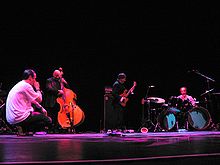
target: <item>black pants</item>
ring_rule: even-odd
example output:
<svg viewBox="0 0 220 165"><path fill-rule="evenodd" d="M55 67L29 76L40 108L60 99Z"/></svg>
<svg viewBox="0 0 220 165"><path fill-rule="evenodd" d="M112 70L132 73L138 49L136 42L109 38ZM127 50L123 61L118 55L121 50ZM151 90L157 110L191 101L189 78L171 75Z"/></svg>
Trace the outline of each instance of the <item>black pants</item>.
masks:
<svg viewBox="0 0 220 165"><path fill-rule="evenodd" d="M185 128L186 129L187 116L187 112L179 112L178 114L177 112L176 118L177 116L178 126L180 129Z"/></svg>
<svg viewBox="0 0 220 165"><path fill-rule="evenodd" d="M113 108L112 106L115 116L115 129L120 129L124 130L126 126L125 127L124 114L125 109L120 105L116 104L117 105L113 105Z"/></svg>
<svg viewBox="0 0 220 165"><path fill-rule="evenodd" d="M35 132L40 131L44 131L45 126L46 127L50 127L52 123L52 119L49 117L39 112L32 112L28 117L28 118L21 122L17 124L14 125L17 126L21 126L24 132L32 131Z"/></svg>
<svg viewBox="0 0 220 165"><path fill-rule="evenodd" d="M179 129L186 128L186 123L188 119L187 120L188 114L188 109L184 109L180 110L180 109L174 107L170 107L168 110L168 112L170 112L174 114L176 118L176 120L178 123L178 127Z"/></svg>
<svg viewBox="0 0 220 165"><path fill-rule="evenodd" d="M60 125L58 121L58 113L60 110L60 106L57 102L54 106L55 107L46 107L48 114L49 118L50 116L52 120L52 124L51 129L54 130L61 128L60 127Z"/></svg>

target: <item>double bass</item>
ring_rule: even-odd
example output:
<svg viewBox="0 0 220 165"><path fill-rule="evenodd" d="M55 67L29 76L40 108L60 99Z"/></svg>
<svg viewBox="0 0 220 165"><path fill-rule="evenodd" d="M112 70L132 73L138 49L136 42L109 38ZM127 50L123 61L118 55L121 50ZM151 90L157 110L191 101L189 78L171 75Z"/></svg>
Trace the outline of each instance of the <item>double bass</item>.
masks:
<svg viewBox="0 0 220 165"><path fill-rule="evenodd" d="M76 101L77 97L75 93L70 89L63 87L63 90L64 94L60 97L57 98L57 102L58 102L60 106L60 110L58 113L58 121L62 128L66 129L67 128L72 128L79 125L84 122L85 116L85 115L81 108L76 104Z"/></svg>

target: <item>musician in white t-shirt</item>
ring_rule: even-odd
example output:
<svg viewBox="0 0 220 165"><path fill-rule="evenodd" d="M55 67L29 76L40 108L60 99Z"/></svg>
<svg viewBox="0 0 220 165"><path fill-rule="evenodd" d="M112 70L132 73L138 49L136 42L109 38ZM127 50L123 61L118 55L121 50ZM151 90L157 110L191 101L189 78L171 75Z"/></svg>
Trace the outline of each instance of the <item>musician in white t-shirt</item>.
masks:
<svg viewBox="0 0 220 165"><path fill-rule="evenodd" d="M23 75L22 80L15 84L13 88L9 91L6 101L6 119L9 124L22 127L22 132L18 132L20 133L24 133L24 134L30 131L34 132L37 131L42 131L43 128L50 125L52 121L50 117L47 116L47 111L42 107L40 103L42 102L42 95L39 82L36 81L36 74L34 70L30 69L26 69L23 73Z"/></svg>
<svg viewBox="0 0 220 165"><path fill-rule="evenodd" d="M187 116L187 112L192 109L192 108L197 106L196 101L191 95L188 95L187 91L187 87L184 86L180 88L180 94L181 95L177 96L178 101L177 102L177 109L181 110L179 111L181 112L177 113L177 119L179 124L179 128L185 128L186 126Z"/></svg>
<svg viewBox="0 0 220 165"><path fill-rule="evenodd" d="M176 97L180 100L179 102L181 111L182 110L187 111L191 109L196 106L196 101L192 96L187 94L187 88L185 87L181 87L180 90L180 95Z"/></svg>

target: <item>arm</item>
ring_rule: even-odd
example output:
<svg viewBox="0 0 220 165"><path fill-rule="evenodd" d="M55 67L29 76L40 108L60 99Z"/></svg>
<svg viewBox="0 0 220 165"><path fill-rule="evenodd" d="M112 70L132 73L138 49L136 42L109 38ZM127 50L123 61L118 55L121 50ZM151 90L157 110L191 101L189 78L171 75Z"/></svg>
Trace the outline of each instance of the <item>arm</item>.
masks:
<svg viewBox="0 0 220 165"><path fill-rule="evenodd" d="M192 106L196 106L196 102L194 98L191 96L188 97L188 98L190 102L192 105Z"/></svg>
<svg viewBox="0 0 220 165"><path fill-rule="evenodd" d="M60 88L59 84L58 84L55 82L49 79L47 79L46 82L46 91L52 95L57 96L58 96Z"/></svg>
<svg viewBox="0 0 220 165"><path fill-rule="evenodd" d="M42 95L39 82L36 81L33 86L35 90L38 95L38 97L34 100L37 101L39 103L43 102L42 101Z"/></svg>
<svg viewBox="0 0 220 165"><path fill-rule="evenodd" d="M70 87L67 81L63 78L61 78L61 84L62 82L65 88L70 88Z"/></svg>
<svg viewBox="0 0 220 165"><path fill-rule="evenodd" d="M35 100L33 102L32 100L32 105L34 109L34 111L40 112L41 113L47 116L47 112L41 104Z"/></svg>
<svg viewBox="0 0 220 165"><path fill-rule="evenodd" d="M116 102L121 102L126 98L122 96L121 95L121 88L119 84L117 83L113 85L112 94L112 95L115 99Z"/></svg>

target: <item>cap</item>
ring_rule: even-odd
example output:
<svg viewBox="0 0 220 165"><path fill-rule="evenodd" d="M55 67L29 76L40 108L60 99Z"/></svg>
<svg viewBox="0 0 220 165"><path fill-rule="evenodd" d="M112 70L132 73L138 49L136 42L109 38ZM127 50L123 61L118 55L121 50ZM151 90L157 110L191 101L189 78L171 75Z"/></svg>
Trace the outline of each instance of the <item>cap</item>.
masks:
<svg viewBox="0 0 220 165"><path fill-rule="evenodd" d="M124 73L119 73L118 75L118 79L121 79L126 78L126 74Z"/></svg>

